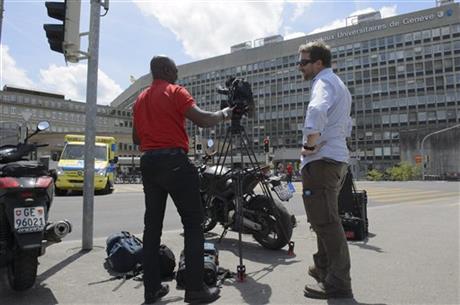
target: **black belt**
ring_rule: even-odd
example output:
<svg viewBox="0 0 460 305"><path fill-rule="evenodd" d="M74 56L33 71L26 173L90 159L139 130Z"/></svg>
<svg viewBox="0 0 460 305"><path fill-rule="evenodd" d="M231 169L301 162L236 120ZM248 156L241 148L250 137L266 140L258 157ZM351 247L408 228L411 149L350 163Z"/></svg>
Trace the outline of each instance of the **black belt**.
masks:
<svg viewBox="0 0 460 305"><path fill-rule="evenodd" d="M158 155L170 155L185 154L185 150L181 148L162 148L164 149L159 149L149 150L142 153L145 155L153 156Z"/></svg>

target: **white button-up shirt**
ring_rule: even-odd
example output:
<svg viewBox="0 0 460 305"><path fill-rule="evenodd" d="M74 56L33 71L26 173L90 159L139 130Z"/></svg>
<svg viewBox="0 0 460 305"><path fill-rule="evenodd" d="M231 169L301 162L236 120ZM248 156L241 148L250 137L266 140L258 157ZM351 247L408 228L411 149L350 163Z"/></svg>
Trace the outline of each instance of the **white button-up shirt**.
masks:
<svg viewBox="0 0 460 305"><path fill-rule="evenodd" d="M307 108L303 130L303 142L307 142L307 136L311 134L317 133L321 134L316 144L326 141L326 143L317 153L306 156L301 156L301 167L315 160L327 158L342 162L348 163L349 159L349 152L346 143L346 137L351 136L352 122L350 115L351 107L351 96L349 91L340 78L333 72L331 68L325 68L315 76L312 82L311 98Z"/></svg>

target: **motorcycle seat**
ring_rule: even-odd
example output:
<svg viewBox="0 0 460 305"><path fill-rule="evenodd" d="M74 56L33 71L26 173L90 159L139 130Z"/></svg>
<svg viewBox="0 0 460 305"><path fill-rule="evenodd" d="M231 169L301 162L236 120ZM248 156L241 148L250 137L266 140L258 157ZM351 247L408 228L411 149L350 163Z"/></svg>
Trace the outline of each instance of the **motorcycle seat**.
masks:
<svg viewBox="0 0 460 305"><path fill-rule="evenodd" d="M49 175L49 173L45 165L41 164L40 162L34 161L17 161L9 163L0 165L0 176L6 177L37 177Z"/></svg>

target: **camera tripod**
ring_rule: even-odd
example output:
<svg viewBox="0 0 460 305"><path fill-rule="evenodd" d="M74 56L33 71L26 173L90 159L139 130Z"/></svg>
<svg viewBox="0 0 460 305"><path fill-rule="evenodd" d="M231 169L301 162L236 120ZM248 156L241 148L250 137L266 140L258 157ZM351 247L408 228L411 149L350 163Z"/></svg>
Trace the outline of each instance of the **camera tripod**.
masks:
<svg viewBox="0 0 460 305"><path fill-rule="evenodd" d="M258 162L254 151L249 145L249 138L244 128L241 124L241 116L232 118L231 124L228 128L222 145L220 150L215 173L222 174L225 162L230 154L230 162L231 166L230 175L225 178L231 178L235 187L235 223L238 230L238 244L239 264L237 267L237 280L244 281L246 269L243 263L242 236L243 226L243 210L244 194L243 190L244 164L244 157L247 156L251 167L262 177L264 176ZM274 200L267 183L265 179L262 178L258 180L263 193L270 201L274 206ZM234 152L239 152L240 158L240 166L235 167L234 156ZM293 249L293 241L289 242L289 252L291 253ZM280 226L283 235L287 236L284 226ZM279 220L280 216L276 208L274 207L275 215ZM227 231L227 227L222 234L221 240ZM234 148L234 143L237 147Z"/></svg>

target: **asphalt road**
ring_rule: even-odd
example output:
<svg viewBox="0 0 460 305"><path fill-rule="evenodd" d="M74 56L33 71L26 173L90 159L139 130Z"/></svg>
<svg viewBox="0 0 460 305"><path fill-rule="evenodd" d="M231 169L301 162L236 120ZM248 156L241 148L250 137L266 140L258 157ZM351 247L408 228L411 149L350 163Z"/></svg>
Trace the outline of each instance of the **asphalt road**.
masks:
<svg viewBox="0 0 460 305"><path fill-rule="evenodd" d="M244 262L247 269L247 279L242 284L230 278L224 285L221 298L215 304L318 304L331 305L460 304L459 286L459 189L460 183L436 182L376 183L359 181L357 189L365 189L368 193L369 237L362 241L349 241L349 246L352 263L351 276L353 280L354 299L341 300L337 299L323 300L306 299L302 294L303 285L315 281L306 275L306 267L312 263L312 255L316 248L316 236L308 228L299 193L285 206L298 215L299 224L294 231L292 239L296 244L295 256L288 255L286 250L268 251L260 246L249 236L243 236ZM55 219L64 216L73 221L76 227L73 234L62 243L50 247L40 261L37 283L35 287L23 293L12 292L7 285L6 270L0 270L0 304L22 305L77 304L140 304L143 298L142 283L136 280L115 279L104 269L105 251L105 236L123 229L140 234L142 230L143 196L140 185L120 185L114 194L95 197L95 239L94 250L87 252L80 252L82 196L57 197L51 217ZM183 248L183 237L174 230L181 227L174 205L170 201L165 220L164 240L177 256ZM230 232L219 245L221 266L235 270L238 261L237 233ZM170 284L171 292L160 304L183 304L183 291L177 291L173 280ZM206 237L216 243L221 229L217 228Z"/></svg>
<svg viewBox="0 0 460 305"><path fill-rule="evenodd" d="M94 200L94 238L106 237L112 233L124 230L137 234L142 232L143 228L144 198L141 185L123 185L116 185L116 190L113 194L105 195L95 195ZM356 182L357 189L366 190L368 194L368 210L382 206L401 204L414 204L426 202L441 203L459 203L460 182L417 182ZM50 215L50 220L69 219L73 225L73 231L65 240L81 240L82 232L82 222L83 198L81 194L62 197L55 197ZM181 222L172 200L169 197L164 222L164 230L178 230L182 228ZM290 212L297 216L303 216L305 213L300 193L301 189L300 183L296 183L296 192L290 201L284 203ZM369 224L372 228L372 218ZM220 232L218 228L213 231Z"/></svg>

